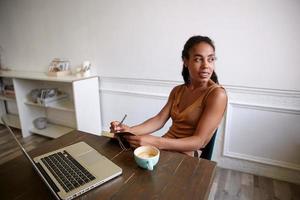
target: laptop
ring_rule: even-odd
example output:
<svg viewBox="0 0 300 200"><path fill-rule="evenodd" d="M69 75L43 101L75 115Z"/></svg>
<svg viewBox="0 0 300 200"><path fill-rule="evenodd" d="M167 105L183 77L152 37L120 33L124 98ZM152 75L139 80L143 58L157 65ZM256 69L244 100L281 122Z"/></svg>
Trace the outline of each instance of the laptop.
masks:
<svg viewBox="0 0 300 200"><path fill-rule="evenodd" d="M18 140L13 132L2 117L1 119L3 123L12 135L25 155L52 193L56 199L70 200L114 178L122 174L122 169L84 142L79 142L34 158L34 159L31 158Z"/></svg>

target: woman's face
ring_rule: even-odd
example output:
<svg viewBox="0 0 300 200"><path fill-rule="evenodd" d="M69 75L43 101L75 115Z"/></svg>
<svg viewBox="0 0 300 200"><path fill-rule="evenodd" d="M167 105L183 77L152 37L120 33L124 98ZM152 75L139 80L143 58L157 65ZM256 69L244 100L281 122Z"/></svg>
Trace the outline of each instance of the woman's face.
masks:
<svg viewBox="0 0 300 200"><path fill-rule="evenodd" d="M197 83L203 82L201 83L206 82L210 80L212 74L215 67L215 59L216 59L214 50L212 46L205 42L201 42L199 43L194 45L189 51L189 59L185 58L184 61L185 67L188 67L191 82L194 83L199 82Z"/></svg>

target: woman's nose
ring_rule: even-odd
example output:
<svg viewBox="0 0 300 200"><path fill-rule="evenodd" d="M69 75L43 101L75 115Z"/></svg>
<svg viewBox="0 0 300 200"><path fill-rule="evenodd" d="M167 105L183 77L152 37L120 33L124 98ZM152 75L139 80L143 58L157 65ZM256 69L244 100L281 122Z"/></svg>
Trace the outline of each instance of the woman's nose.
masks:
<svg viewBox="0 0 300 200"><path fill-rule="evenodd" d="M206 68L208 68L209 64L210 63L206 60L208 59L203 59L203 61L201 67Z"/></svg>

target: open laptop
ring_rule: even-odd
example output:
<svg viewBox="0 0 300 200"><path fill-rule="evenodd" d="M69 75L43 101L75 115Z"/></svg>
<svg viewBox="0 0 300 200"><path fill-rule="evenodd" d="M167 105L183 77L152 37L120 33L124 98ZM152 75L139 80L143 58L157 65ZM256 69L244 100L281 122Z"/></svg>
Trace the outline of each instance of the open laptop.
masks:
<svg viewBox="0 0 300 200"><path fill-rule="evenodd" d="M67 200L72 199L92 189L93 188L102 184L121 174L122 174L122 169L84 142L79 142L34 158L34 159L31 158L18 140L13 132L2 117L1 118L3 123L12 135L25 155L47 186L52 192L56 199L62 199Z"/></svg>

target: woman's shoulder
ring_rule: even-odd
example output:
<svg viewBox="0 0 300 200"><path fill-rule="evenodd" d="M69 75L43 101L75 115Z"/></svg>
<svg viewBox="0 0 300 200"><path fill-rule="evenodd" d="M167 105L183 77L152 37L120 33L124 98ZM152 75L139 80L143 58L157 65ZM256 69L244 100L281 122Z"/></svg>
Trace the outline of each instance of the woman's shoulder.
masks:
<svg viewBox="0 0 300 200"><path fill-rule="evenodd" d="M216 84L214 85L213 85L211 89L207 95L207 98L206 98L208 102L213 101L227 101L227 94L225 89L222 85Z"/></svg>
<svg viewBox="0 0 300 200"><path fill-rule="evenodd" d="M177 96L184 86L184 84L180 84L182 85L178 85L174 87L171 91L169 96L172 97Z"/></svg>
<svg viewBox="0 0 300 200"><path fill-rule="evenodd" d="M171 90L179 90L184 87L185 87L185 84L181 84L176 86Z"/></svg>
<svg viewBox="0 0 300 200"><path fill-rule="evenodd" d="M217 90L217 94L219 92L223 93L221 92L225 92L226 95L226 91L225 88L221 85L212 81L211 79L209 82L209 84L207 92L208 94L212 92L216 92Z"/></svg>

